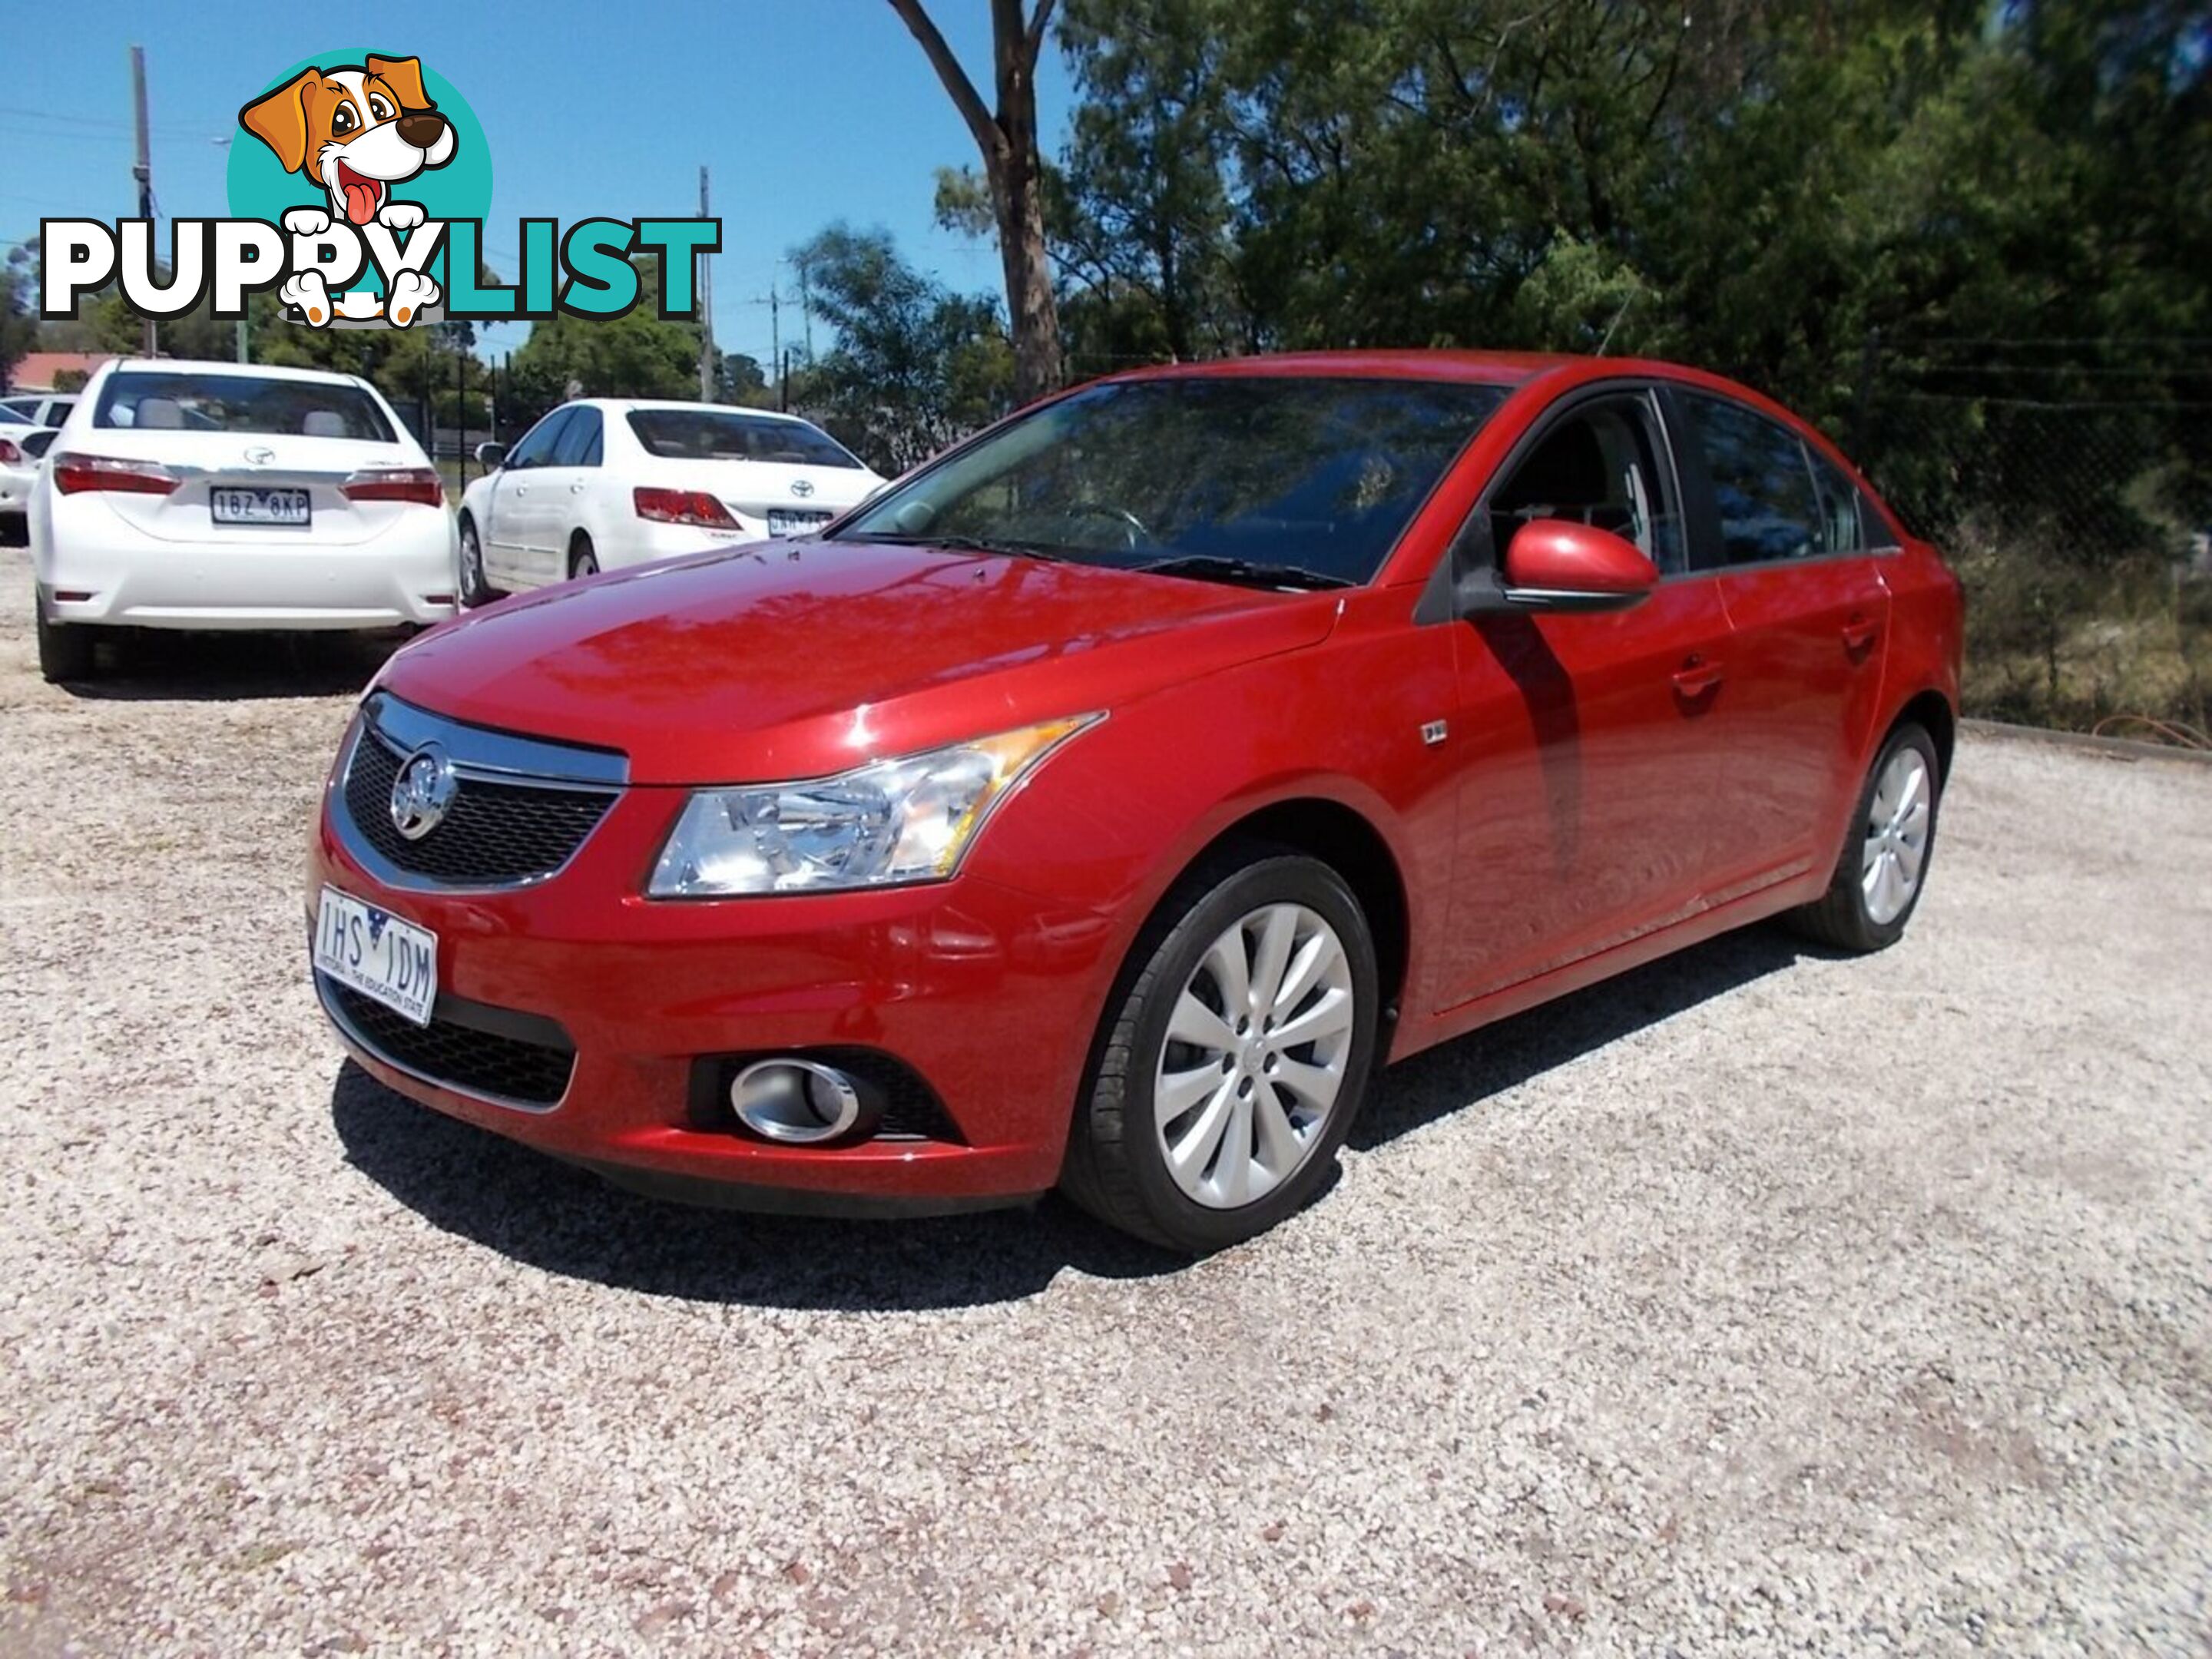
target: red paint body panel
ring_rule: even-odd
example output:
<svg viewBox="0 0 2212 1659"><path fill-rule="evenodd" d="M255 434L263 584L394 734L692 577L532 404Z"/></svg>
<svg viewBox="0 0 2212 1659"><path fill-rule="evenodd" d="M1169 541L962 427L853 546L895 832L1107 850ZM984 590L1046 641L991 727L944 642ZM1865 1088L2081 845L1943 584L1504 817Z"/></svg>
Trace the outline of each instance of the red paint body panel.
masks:
<svg viewBox="0 0 2212 1659"><path fill-rule="evenodd" d="M1561 395L1596 381L1669 380L1735 396L1802 433L1787 411L1715 377L1656 363L1466 354L1353 353L1141 371L1141 374L1328 374L1480 380L1516 388L1431 495L1369 587L1297 594L962 552L831 543L742 548L602 577L505 605L438 630L392 659L380 688L452 719L627 754L632 784L565 870L534 888L468 894L386 886L346 852L326 803L310 860L308 903L325 882L436 932L441 987L460 997L558 1019L579 1053L570 1091L556 1110L528 1115L414 1079L356 1049L380 1079L432 1106L559 1155L684 1176L896 1200L1022 1196L1054 1182L1100 1014L1141 927L1194 859L1259 810L1316 800L1363 819L1386 850L1409 921L1393 1059L1820 892L1840 847L1850 803L1883 732L1916 696L1954 706L1961 631L1958 584L1927 545L1795 565L1669 576L1630 610L1449 617L1431 604L1440 560L1502 461ZM690 785L810 777L1055 717L1097 711L1107 717L1054 752L998 807L952 881L878 891L678 902L648 902L641 889ZM878 1141L824 1151L690 1127L685 1084L696 1055L836 1045L876 1048L910 1066L940 1098L964 1143Z"/></svg>

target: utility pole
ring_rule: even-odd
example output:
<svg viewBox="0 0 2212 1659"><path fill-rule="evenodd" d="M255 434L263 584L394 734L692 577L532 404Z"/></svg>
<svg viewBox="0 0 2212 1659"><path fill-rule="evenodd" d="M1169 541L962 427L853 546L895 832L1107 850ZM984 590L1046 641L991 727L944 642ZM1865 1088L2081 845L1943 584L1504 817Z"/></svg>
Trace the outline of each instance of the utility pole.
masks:
<svg viewBox="0 0 2212 1659"><path fill-rule="evenodd" d="M151 179L149 112L143 46L135 44L130 47L134 88L136 136L136 161L132 173L137 184L138 216L148 222L150 248L155 211ZM143 355L151 359L157 351L156 325L150 317L143 322Z"/></svg>
<svg viewBox="0 0 2212 1659"><path fill-rule="evenodd" d="M798 264L805 337L805 362L811 371L814 360L811 326L811 290L808 263L802 258Z"/></svg>
<svg viewBox="0 0 2212 1659"><path fill-rule="evenodd" d="M702 253L697 259L697 295L701 334L698 370L701 401L715 401L714 349L711 293L711 255ZM703 163L700 168L699 193L699 217L703 221L710 218L708 167Z"/></svg>
<svg viewBox="0 0 2212 1659"><path fill-rule="evenodd" d="M780 298L772 272L771 289L768 299L771 313L771 370L779 369L782 361L780 331ZM780 392L779 407L782 404Z"/></svg>

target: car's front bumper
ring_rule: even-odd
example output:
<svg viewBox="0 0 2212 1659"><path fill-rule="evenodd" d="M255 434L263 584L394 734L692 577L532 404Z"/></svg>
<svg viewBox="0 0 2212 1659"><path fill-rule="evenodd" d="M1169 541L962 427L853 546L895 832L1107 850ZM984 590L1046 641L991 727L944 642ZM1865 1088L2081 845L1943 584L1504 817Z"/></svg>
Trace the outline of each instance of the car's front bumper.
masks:
<svg viewBox="0 0 2212 1659"><path fill-rule="evenodd" d="M938 1210L1022 1200L1055 1183L1082 1072L1120 941L1110 920L975 879L878 891L702 902L647 901L640 890L684 792L632 787L560 872L534 886L497 891L436 891L386 884L355 856L334 817L347 811L337 791L327 795L307 873L308 924L325 883L436 933L441 1008L503 1011L556 1024L574 1050L559 1098L526 1109L407 1064L337 1014L332 1021L354 1056L383 1084L447 1114L661 1194L777 1208ZM702 1100L694 1069L711 1057L830 1051L887 1059L921 1081L942 1113L940 1133L818 1148L772 1144L743 1132L720 1099ZM335 994L319 975L326 1011Z"/></svg>

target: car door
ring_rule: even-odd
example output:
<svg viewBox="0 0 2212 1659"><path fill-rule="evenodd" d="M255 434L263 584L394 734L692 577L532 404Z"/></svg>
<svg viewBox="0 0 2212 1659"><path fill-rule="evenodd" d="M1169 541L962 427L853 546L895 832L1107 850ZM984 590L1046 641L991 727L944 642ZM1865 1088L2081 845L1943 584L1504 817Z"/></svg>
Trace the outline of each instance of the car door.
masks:
<svg viewBox="0 0 2212 1659"><path fill-rule="evenodd" d="M577 532L586 526L588 493L599 471L604 451L603 416L599 407L576 404L556 441L547 466L543 469L536 483L542 502L543 544L533 553L533 568L544 573L542 580L548 583L568 580L572 573Z"/></svg>
<svg viewBox="0 0 2212 1659"><path fill-rule="evenodd" d="M1724 888L1747 892L1832 860L1840 823L1855 799L1880 706L1891 600L1878 556L1868 550L1861 527L1870 520L1852 483L1793 427L1732 397L1680 386L1668 392L1686 460L1691 538L1701 562L1710 563L1732 631L1727 668L1734 720L1722 788Z"/></svg>
<svg viewBox="0 0 2212 1659"><path fill-rule="evenodd" d="M1658 584L1638 605L1606 613L1498 610L1470 617L1459 640L1460 706L1451 740L1466 744L1449 941L1439 955L1447 1006L1498 992L1649 932L1701 908L1714 872L1713 795L1722 769L1730 697L1717 666L1725 659L1729 623L1712 580L1687 566L1678 471L1654 391L1645 385L1616 383L1570 396L1509 455L1461 538L1460 558L1497 566L1514 531L1534 520L1576 519L1623 534L1659 568Z"/></svg>
<svg viewBox="0 0 2212 1659"><path fill-rule="evenodd" d="M494 479L482 536L488 578L494 586L508 590L539 585L545 579L533 556L533 549L543 543L545 534L534 520L543 514L547 497L540 482L574 406L563 405L544 416L511 450Z"/></svg>

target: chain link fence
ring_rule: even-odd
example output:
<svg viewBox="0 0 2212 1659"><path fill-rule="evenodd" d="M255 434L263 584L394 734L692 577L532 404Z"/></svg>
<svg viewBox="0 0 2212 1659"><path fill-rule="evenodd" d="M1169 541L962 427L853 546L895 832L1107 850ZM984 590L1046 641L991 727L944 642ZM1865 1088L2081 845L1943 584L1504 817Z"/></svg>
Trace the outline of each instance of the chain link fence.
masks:
<svg viewBox="0 0 2212 1659"><path fill-rule="evenodd" d="M1960 342L1900 365L1869 386L1855 422L1854 457L1912 530L1937 544L1962 579L1969 604L1965 699L1967 713L2026 723L2212 744L2212 343L2160 343L2174 360L2157 367L2113 359L2139 353L2138 343L2075 342L2024 362L1974 353L1977 343Z"/></svg>

